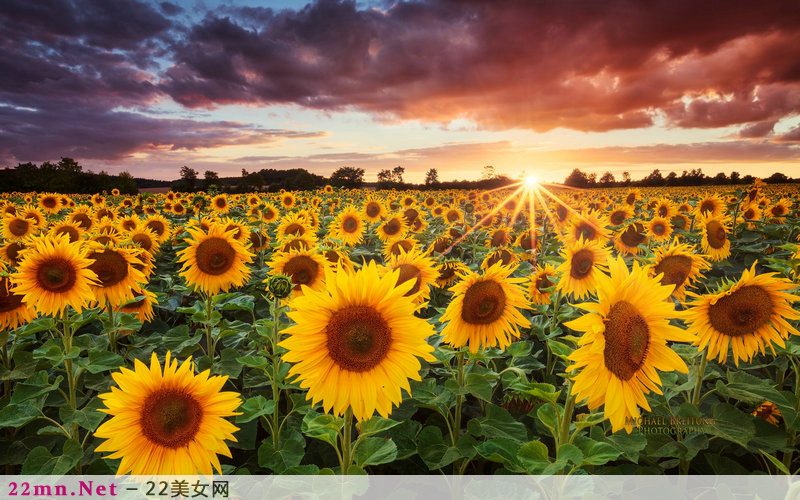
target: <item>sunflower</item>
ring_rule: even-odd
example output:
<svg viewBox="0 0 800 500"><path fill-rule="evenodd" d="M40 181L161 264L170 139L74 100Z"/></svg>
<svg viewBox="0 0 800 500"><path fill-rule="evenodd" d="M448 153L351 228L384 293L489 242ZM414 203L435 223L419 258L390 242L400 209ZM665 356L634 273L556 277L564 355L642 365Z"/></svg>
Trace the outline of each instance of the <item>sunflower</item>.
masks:
<svg viewBox="0 0 800 500"><path fill-rule="evenodd" d="M371 222L376 222L380 220L386 213L386 208L384 204L379 200L374 198L368 198L365 202L362 211L362 213L367 220Z"/></svg>
<svg viewBox="0 0 800 500"><path fill-rule="evenodd" d="M144 221L143 228L151 230L154 234L159 244L162 244L170 238L171 234L171 225L169 221L161 215L155 214L150 216Z"/></svg>
<svg viewBox="0 0 800 500"><path fill-rule="evenodd" d="M537 264L535 274L531 275L531 280L528 289L528 293L532 304L536 305L549 304L551 300L551 291L549 289L555 285L556 277L556 269L551 264L547 264L543 267Z"/></svg>
<svg viewBox="0 0 800 500"><path fill-rule="evenodd" d="M68 221L77 225L84 231L90 230L94 224L94 216L91 207L85 206L77 206L67 217Z"/></svg>
<svg viewBox="0 0 800 500"><path fill-rule="evenodd" d="M748 223L748 228L753 229L755 226L755 222L760 220L762 215L762 211L756 203L752 203L744 207L741 212L743 217Z"/></svg>
<svg viewBox="0 0 800 500"><path fill-rule="evenodd" d="M296 376L302 388L308 388L307 398L314 404L321 400L325 412L333 411L335 415L343 415L349 406L358 421L369 419L376 411L385 418L389 416L393 405L399 405L402 400L401 388L410 394L409 378L419 381L420 364L417 358L434 362L433 349L425 340L435 332L430 323L414 315L416 305L411 297L404 296L412 286L411 280L395 287L399 273L394 272L381 276L375 263L371 261L360 270L352 274L344 272L330 273L319 291L304 286L303 295L291 300L288 315L296 323L282 332L290 335L278 345L287 349L282 359L293 364L289 372L290 377Z"/></svg>
<svg viewBox="0 0 800 500"><path fill-rule="evenodd" d="M785 199L781 199L770 207L766 212L771 217L777 217L782 218L789 214L791 202ZM773 219L774 222L783 223L783 219Z"/></svg>
<svg viewBox="0 0 800 500"><path fill-rule="evenodd" d="M657 216L647 223L647 233L653 241L660 242L668 240L672 233L672 228L668 219L658 216Z"/></svg>
<svg viewBox="0 0 800 500"><path fill-rule="evenodd" d="M707 348L709 357L716 357L722 363L726 363L730 344L732 348L734 361L737 366L740 359L749 362L757 352L765 353L765 345L774 351L772 343L784 347L789 334L800 335L798 331L786 320L800 320L800 313L791 307L800 297L788 293L794 286L791 282L772 273L756 275L755 262L750 269L744 271L739 281L714 294L700 295L689 292L696 299L684 314L690 331L696 335L695 343L701 350Z"/></svg>
<svg viewBox="0 0 800 500"><path fill-rule="evenodd" d="M392 242L403 238L408 231L408 227L404 219L398 215L394 215L387 220L377 228L377 234L380 240L385 243L388 242Z"/></svg>
<svg viewBox="0 0 800 500"><path fill-rule="evenodd" d="M677 207L668 199L663 198L656 201L654 208L654 215L661 218L669 220L675 215L677 214Z"/></svg>
<svg viewBox="0 0 800 500"><path fill-rule="evenodd" d="M418 246L417 240L407 238L385 243L382 251L384 258L384 262L403 253L408 253L414 251Z"/></svg>
<svg viewBox="0 0 800 500"><path fill-rule="evenodd" d="M245 224L230 218L222 218L218 221L223 227L224 232L232 232L232 237L244 245L249 241L250 231L249 227Z"/></svg>
<svg viewBox="0 0 800 500"><path fill-rule="evenodd" d="M452 259L450 260L446 260L438 266L438 275L436 279L436 286L440 288L445 288L451 285L458 279L459 275L468 273L469 269L464 263L456 259Z"/></svg>
<svg viewBox="0 0 800 500"><path fill-rule="evenodd" d="M513 236L507 229L503 228L496 228L498 229L491 230L485 243L486 247L493 248L509 246L513 241Z"/></svg>
<svg viewBox="0 0 800 500"><path fill-rule="evenodd" d="M673 228L685 231L690 228L690 221L687 215L683 214L684 213L680 213L673 216L670 220Z"/></svg>
<svg viewBox="0 0 800 500"><path fill-rule="evenodd" d="M227 198L225 194L218 194L211 199L211 206L213 210L217 213L223 214L227 214L230 208L228 202Z"/></svg>
<svg viewBox="0 0 800 500"><path fill-rule="evenodd" d="M335 218L328 229L328 232L331 238L339 240L346 246L354 246L361 242L363 238L365 227L358 210L352 206L348 206Z"/></svg>
<svg viewBox="0 0 800 500"><path fill-rule="evenodd" d="M595 242L586 242L580 239L577 243L563 247L560 255L565 259L563 263L557 267L556 271L561 277L557 286L557 290L566 294L570 294L577 299L582 299L596 290L598 278L606 267L606 263L610 256L610 251Z"/></svg>
<svg viewBox="0 0 800 500"><path fill-rule="evenodd" d="M117 307L116 311L125 313L136 314L139 320L143 323L151 321L154 315L153 305L157 303L156 294L143 288L138 290L133 290L133 298Z"/></svg>
<svg viewBox="0 0 800 500"><path fill-rule="evenodd" d="M139 217L135 215L130 215L121 217L117 224L118 228L122 231L127 232L135 231L141 224Z"/></svg>
<svg viewBox="0 0 800 500"><path fill-rule="evenodd" d="M112 209L105 206L100 206L102 207L97 207L94 216L97 221L101 221L105 218L112 222L116 220L117 216L116 212Z"/></svg>
<svg viewBox="0 0 800 500"><path fill-rule="evenodd" d="M643 224L639 222L632 222L625 225L623 229L618 230L614 239L614 247L618 252L636 256L641 250L639 246L647 242L647 236L645 232L645 228Z"/></svg>
<svg viewBox="0 0 800 500"><path fill-rule="evenodd" d="M396 286L400 286L404 282L413 280L414 286L404 295L414 298L418 304L427 301L430 295L430 287L435 281L437 277L434 260L417 251L406 252L401 250L400 255L393 255L388 261L384 268L383 272L391 272L398 271L398 276Z"/></svg>
<svg viewBox="0 0 800 500"><path fill-rule="evenodd" d="M525 278L513 278L509 277L517 267L509 267L496 263L481 275L468 271L460 276L461 280L449 289L455 294L441 318L442 323L448 322L441 331L444 341L457 348L468 344L471 353L477 353L480 347L498 347L504 350L511 342L511 337L520 338L519 327L529 327L530 323L518 309L527 309L531 306L520 283L524 282Z"/></svg>
<svg viewBox="0 0 800 500"><path fill-rule="evenodd" d="M515 252L508 248L496 248L488 253L482 262L480 268L485 270L497 263L499 263L504 266L515 266L518 264L519 260Z"/></svg>
<svg viewBox="0 0 800 500"><path fill-rule="evenodd" d="M453 244L453 240L446 236L442 236L433 241L433 242L428 249L428 253L433 254L441 254L447 250Z"/></svg>
<svg viewBox="0 0 800 500"><path fill-rule="evenodd" d="M716 218L712 216L699 216L702 236L701 247L710 260L714 262L720 261L730 256L730 249L731 243L728 234L728 218Z"/></svg>
<svg viewBox="0 0 800 500"><path fill-rule="evenodd" d="M633 210L626 206L620 206L612 209L609 213L607 217L609 224L613 226L619 226L623 224L634 215Z"/></svg>
<svg viewBox="0 0 800 500"><path fill-rule="evenodd" d="M291 193L285 192L280 197L280 202L281 206L285 209L290 209L296 205L296 197Z"/></svg>
<svg viewBox="0 0 800 500"><path fill-rule="evenodd" d="M42 193L39 198L39 207L46 212L50 214L54 214L59 212L61 208L61 204L58 195L50 193Z"/></svg>
<svg viewBox="0 0 800 500"><path fill-rule="evenodd" d="M296 213L289 213L282 218L278 226L276 231L278 238L282 240L284 239L302 237L315 241L316 237L313 233L312 229L307 223L305 218Z"/></svg>
<svg viewBox="0 0 800 500"><path fill-rule="evenodd" d="M33 234L37 229L36 224L32 221L18 215L5 215L2 220L2 232L3 238L7 241L22 240Z"/></svg>
<svg viewBox="0 0 800 500"><path fill-rule="evenodd" d="M587 241L595 241L604 244L608 238L608 232L605 228L607 222L600 212L592 210L585 213L579 214L575 214L570 221L565 233L565 240L566 244L572 244L576 242L580 239Z"/></svg>
<svg viewBox="0 0 800 500"><path fill-rule="evenodd" d="M578 342L579 348L567 357L574 363L567 368L567 372L580 371L574 377L573 391L577 401L585 400L591 410L604 406L605 417L611 421L612 433L624 428L630 434L634 422L640 415L638 407L651 411L645 395L651 392L661 394L659 387L661 383L657 370L688 372L685 361L667 345L668 341L691 342L691 336L681 329L669 324L670 319L675 317L674 304L666 300L674 287L661 284L636 263L630 272L621 256L609 261L610 276L603 275L598 278L597 302L578 304L587 314L564 325L583 334Z"/></svg>
<svg viewBox="0 0 800 500"><path fill-rule="evenodd" d="M226 292L232 287L240 287L248 280L251 272L247 264L252 262L253 254L240 242L233 237L234 230L226 231L222 224L214 223L209 228L207 233L199 229L187 228L190 235L189 246L178 252L179 262L183 263L180 274L186 279L187 283L209 295L215 294L221 291Z"/></svg>
<svg viewBox="0 0 800 500"><path fill-rule="evenodd" d="M633 189L629 190L623 200L625 204L630 206L634 206L636 202L642 198L641 191L638 187Z"/></svg>
<svg viewBox="0 0 800 500"><path fill-rule="evenodd" d="M10 279L6 276L0 276L0 331L7 330L13 330L35 319L36 315L36 311L30 306L23 301L23 295L18 294L12 289ZM2 264L0 264L0 270L2 270Z"/></svg>
<svg viewBox="0 0 800 500"><path fill-rule="evenodd" d="M101 307L105 306L108 301L112 307L116 307L123 303L134 298L134 289L140 287L145 280L144 274L133 265L137 264L144 265L139 259L137 250L122 247L104 246L96 244L86 257L94 262L88 267L97 275L97 284L92 286L96 300Z"/></svg>
<svg viewBox="0 0 800 500"><path fill-rule="evenodd" d="M92 287L98 277L90 268L92 260L87 258L86 251L79 242L71 243L66 235L59 236L40 236L27 241L28 247L24 252L16 273L11 275L15 293L23 296L23 301L41 314L57 315L70 306L78 312L82 311L95 297Z"/></svg>
<svg viewBox="0 0 800 500"><path fill-rule="evenodd" d="M709 216L712 218L717 218L721 217L723 212L725 203L718 195L714 194L706 196L699 201L698 202L696 208L696 216Z"/></svg>
<svg viewBox="0 0 800 500"><path fill-rule="evenodd" d="M274 205L270 204L266 204L261 211L261 218L262 222L269 223L276 221L280 217L280 213L278 209Z"/></svg>
<svg viewBox="0 0 800 500"><path fill-rule="evenodd" d="M129 240L153 256L158 250L159 246L159 242L154 232L149 229L140 228L129 233Z"/></svg>
<svg viewBox="0 0 800 500"><path fill-rule="evenodd" d="M314 252L303 250L292 250L288 252L279 252L273 253L270 265L274 273L290 276L294 285L293 294L298 295L302 293L303 285L315 290L319 290L324 288L325 269L328 264L327 260L322 256Z"/></svg>
<svg viewBox="0 0 800 500"><path fill-rule="evenodd" d="M652 265L648 267L651 276L661 275L660 283L665 286L674 285L675 288L671 296L680 301L684 301L686 288L702 278L702 271L712 268L703 256L695 254L691 245L674 242L669 246L656 248L654 261Z"/></svg>
<svg viewBox="0 0 800 500"><path fill-rule="evenodd" d="M328 261L328 268L336 271L340 270L344 270L344 272L352 272L354 268L353 264L346 252L340 249L324 247L319 248L320 254Z"/></svg>
<svg viewBox="0 0 800 500"><path fill-rule="evenodd" d="M228 376L209 376L209 370L194 375L191 358L179 365L168 351L163 370L154 352L149 368L139 360L135 360L135 370L123 368L111 375L120 388L112 387L111 392L99 394L106 407L100 411L113 416L97 428L94 435L106 440L95 449L99 452L111 452L107 459L121 459L117 475L131 473L135 475L212 475L214 469L222 473L217 454L232 456L224 440L237 441L233 434L239 429L223 418L240 414L235 411L240 404L240 394L233 392L220 392Z"/></svg>
<svg viewBox="0 0 800 500"><path fill-rule="evenodd" d="M258 231L251 229L249 233L248 239L250 243L250 249L254 251L259 251L264 250L268 248L270 242L270 238L267 233L262 231Z"/></svg>
<svg viewBox="0 0 800 500"><path fill-rule="evenodd" d="M451 224L459 221L463 220L463 213L459 209L455 208L449 208L444 215L446 221Z"/></svg>
<svg viewBox="0 0 800 500"><path fill-rule="evenodd" d="M22 256L22 251L27 247L24 243L17 241L12 241L0 247L0 259L15 267L18 266Z"/></svg>
<svg viewBox="0 0 800 500"><path fill-rule="evenodd" d="M521 248L522 252L518 255L521 259L528 260L534 260L541 250L541 243L542 233L538 230L531 231L530 229L520 234L514 243Z"/></svg>

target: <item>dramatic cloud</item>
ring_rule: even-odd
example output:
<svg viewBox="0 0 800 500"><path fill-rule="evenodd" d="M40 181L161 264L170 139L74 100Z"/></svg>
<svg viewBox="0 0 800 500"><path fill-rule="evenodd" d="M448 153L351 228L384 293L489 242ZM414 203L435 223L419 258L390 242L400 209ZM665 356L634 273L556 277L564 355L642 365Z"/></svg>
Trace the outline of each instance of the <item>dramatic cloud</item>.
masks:
<svg viewBox="0 0 800 500"><path fill-rule="evenodd" d="M634 2L627 0L604 2L402 2L383 10L357 10L355 3L322 0L298 11L227 8L223 14L211 13L174 47L174 62L159 87L188 108L234 103L293 103L317 109L344 109L352 107L397 118L448 121L466 116L489 128L527 128L542 131L560 126L589 131L645 127L662 115L670 125L682 127L714 127L780 118L800 111L800 5L796 2L768 2L730 1L710 9L689 1Z"/></svg>
<svg viewBox="0 0 800 500"><path fill-rule="evenodd" d="M205 116L205 111L227 105L269 106L283 103L321 111L359 110L384 121L413 120L447 123L465 118L489 130L527 129L541 132L560 127L592 132L655 126L673 129L737 127L736 141L694 147L694 156L702 157L741 148L738 154L795 159L799 129L775 137L775 126L800 114L800 4L796 0L757 2L738 0L701 5L688 0L569 2L423 0L379 3L386 8L359 8L355 1L318 0L298 10L224 5L204 12L204 3L131 0L5 0L0 25L0 162L35 161L66 155L107 161L155 151L182 151L240 145L268 145L278 140L318 137L322 134ZM312 162L368 161L372 154L337 151L307 157ZM287 162L284 150L265 155L250 151L238 154ZM442 147L443 154L455 155L466 147ZM411 150L378 159L394 161ZM650 153L661 154L663 146L654 146Z"/></svg>

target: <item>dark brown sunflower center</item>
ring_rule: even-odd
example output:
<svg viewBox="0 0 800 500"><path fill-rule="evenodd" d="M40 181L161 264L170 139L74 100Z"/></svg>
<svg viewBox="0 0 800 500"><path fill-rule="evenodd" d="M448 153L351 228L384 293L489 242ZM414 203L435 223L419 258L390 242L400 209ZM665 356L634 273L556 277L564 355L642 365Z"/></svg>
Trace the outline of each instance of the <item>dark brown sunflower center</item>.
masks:
<svg viewBox="0 0 800 500"><path fill-rule="evenodd" d="M692 259L684 255L671 255L663 258L654 268L656 274L664 273L660 283L663 285L675 285L677 290L683 284L691 273L692 265Z"/></svg>
<svg viewBox="0 0 800 500"><path fill-rule="evenodd" d="M120 309L123 312L136 312L140 310L145 304L146 298L143 298L129 302L122 306Z"/></svg>
<svg viewBox="0 0 800 500"><path fill-rule="evenodd" d="M723 334L735 337L752 334L769 321L774 309L770 294L760 286L752 285L743 287L729 295L724 296L715 303L709 306L709 320L713 328Z"/></svg>
<svg viewBox="0 0 800 500"><path fill-rule="evenodd" d="M215 200L215 203L218 208L225 208L227 204L225 200L223 199L219 199Z"/></svg>
<svg viewBox="0 0 800 500"><path fill-rule="evenodd" d="M536 289L540 291L550 287L554 285L550 280L548 275L544 274L537 276L535 284Z"/></svg>
<svg viewBox="0 0 800 500"><path fill-rule="evenodd" d="M612 306L605 321L605 334L604 360L607 369L620 379L625 381L630 380L645 362L650 340L650 334L647 322L633 305L624 301L619 301Z"/></svg>
<svg viewBox="0 0 800 500"><path fill-rule="evenodd" d="M611 215L609 219L612 225L618 225L622 224L625 220L627 215L625 211L619 210L615 210Z"/></svg>
<svg viewBox="0 0 800 500"><path fill-rule="evenodd" d="M487 267L490 267L496 263L501 262L504 266L510 264L513 258L513 256L508 250L502 249L501 250L493 252L491 256L487 260Z"/></svg>
<svg viewBox="0 0 800 500"><path fill-rule="evenodd" d="M357 231L358 227L358 221L352 216L348 216L343 219L342 226L344 232L349 233L353 233Z"/></svg>
<svg viewBox="0 0 800 500"><path fill-rule="evenodd" d="M111 249L107 249L102 252L94 252L89 255L89 259L93 259L95 261L88 267L97 274L98 279L101 287L110 287L115 285L124 280L128 273L128 264L123 256Z"/></svg>
<svg viewBox="0 0 800 500"><path fill-rule="evenodd" d="M521 238L520 243L522 249L528 251L532 249L534 245L534 240L530 235L530 233L527 233Z"/></svg>
<svg viewBox="0 0 800 500"><path fill-rule="evenodd" d="M71 262L66 259L57 257L52 257L41 263L37 271L37 284L45 290L55 293L62 293L70 291L73 287L77 279L77 271Z"/></svg>
<svg viewBox="0 0 800 500"><path fill-rule="evenodd" d="M98 220L102 219L103 217L107 217L111 219L115 218L114 217L114 213L109 210L104 208L99 210L98 209L96 216Z"/></svg>
<svg viewBox="0 0 800 500"><path fill-rule="evenodd" d="M132 220L128 219L127 219L123 221L121 225L122 225L123 229L130 231L136 228L136 222Z"/></svg>
<svg viewBox="0 0 800 500"><path fill-rule="evenodd" d="M396 242L392 244L390 248L389 253L396 256L401 254L402 251L408 253L412 248L414 244L410 241L405 239Z"/></svg>
<svg viewBox="0 0 800 500"><path fill-rule="evenodd" d="M164 223L158 220L152 220L147 222L146 227L150 229L158 236L163 235L166 229Z"/></svg>
<svg viewBox="0 0 800 500"><path fill-rule="evenodd" d="M500 230L493 233L491 240L491 247L498 247L503 246L507 243L508 237L507 232Z"/></svg>
<svg viewBox="0 0 800 500"><path fill-rule="evenodd" d="M668 213L669 210L667 206L666 205L662 205L658 207L658 215L662 217L665 217Z"/></svg>
<svg viewBox="0 0 800 500"><path fill-rule="evenodd" d="M236 252L229 242L223 238L217 237L210 237L199 244L196 250L196 260L198 268L205 274L215 275L219 275L223 274L231 268L235 262Z"/></svg>
<svg viewBox="0 0 800 500"><path fill-rule="evenodd" d="M713 220L708 223L706 227L708 244L711 248L718 249L723 248L727 240L727 235L724 227L720 222Z"/></svg>
<svg viewBox="0 0 800 500"><path fill-rule="evenodd" d="M353 372L363 372L368 371L380 363L387 355L392 343L392 334L391 329L380 313L370 306L350 306L334 313L328 322L326 330L328 352L333 361L342 369Z"/></svg>
<svg viewBox="0 0 800 500"><path fill-rule="evenodd" d="M751 220L755 218L755 211L753 208L749 208L745 211L744 216L745 219L749 219Z"/></svg>
<svg viewBox="0 0 800 500"><path fill-rule="evenodd" d="M642 244L646 241L646 237L643 233L643 228L640 224L636 223L629 226L627 228L620 237L621 241L628 247L637 247Z"/></svg>
<svg viewBox="0 0 800 500"><path fill-rule="evenodd" d="M327 261L335 265L340 261L341 257L337 251L333 250L328 250L326 251L325 251L324 255Z"/></svg>
<svg viewBox="0 0 800 500"><path fill-rule="evenodd" d="M460 216L458 212L454 210L451 210L447 212L446 217L449 222L454 222L458 220L459 220Z"/></svg>
<svg viewBox="0 0 800 500"><path fill-rule="evenodd" d="M20 218L15 218L10 221L8 228L12 235L19 237L24 236L28 231L30 227L30 223L28 220Z"/></svg>
<svg viewBox="0 0 800 500"><path fill-rule="evenodd" d="M56 198L50 197L44 197L42 201L42 205L47 208L50 209L54 208L59 205L58 204L58 200Z"/></svg>
<svg viewBox="0 0 800 500"><path fill-rule="evenodd" d="M776 205L771 208L771 214L775 216L779 216L784 215L784 207L781 205Z"/></svg>
<svg viewBox="0 0 800 500"><path fill-rule="evenodd" d="M290 197L287 197L283 198L283 204L287 206L291 206L293 203L293 199Z"/></svg>
<svg viewBox="0 0 800 500"><path fill-rule="evenodd" d="M671 223L677 228L683 230L687 228L687 219L681 216L676 216L671 219Z"/></svg>
<svg viewBox="0 0 800 500"><path fill-rule="evenodd" d="M636 198L636 195L633 193L631 193L627 195L625 199L626 204L631 205L635 202Z"/></svg>
<svg viewBox="0 0 800 500"><path fill-rule="evenodd" d="M556 208L556 214L559 221L563 221L567 218L568 214L568 212L567 208L563 205L558 205Z"/></svg>
<svg viewBox="0 0 800 500"><path fill-rule="evenodd" d="M305 232L305 228L300 224L296 223L292 223L287 226L285 230L285 234L300 235L304 234Z"/></svg>
<svg viewBox="0 0 800 500"><path fill-rule="evenodd" d="M384 232L388 235L395 235L399 233L401 229L401 225L397 219L393 218L385 224L383 228Z"/></svg>
<svg viewBox="0 0 800 500"><path fill-rule="evenodd" d="M374 202L371 202L366 205L365 212L369 217L377 217L380 213L380 208L379 204Z"/></svg>
<svg viewBox="0 0 800 500"><path fill-rule="evenodd" d="M249 240L255 249L259 249L263 247L267 243L268 239L267 235L265 235L256 231L250 231Z"/></svg>
<svg viewBox="0 0 800 500"><path fill-rule="evenodd" d="M20 257L19 253L24 247L18 243L12 241L6 248L6 255L11 262L15 265L19 264Z"/></svg>
<svg viewBox="0 0 800 500"><path fill-rule="evenodd" d="M591 224L586 221L582 221L576 226L574 235L576 240L582 238L586 241L590 241L595 239L596 234L596 230Z"/></svg>
<svg viewBox="0 0 800 500"><path fill-rule="evenodd" d="M83 213L77 213L72 216L71 220L77 224L83 229L89 229L92 224L90 217Z"/></svg>
<svg viewBox="0 0 800 500"><path fill-rule="evenodd" d="M9 290L10 282L8 278L2 277L0 280L0 314L9 312L14 310L21 306L23 296L15 294Z"/></svg>
<svg viewBox="0 0 800 500"><path fill-rule="evenodd" d="M462 320L471 324L490 324L502 317L505 310L506 300L505 292L500 284L492 280L486 280L477 282L470 286L467 290L464 296L461 315Z"/></svg>
<svg viewBox="0 0 800 500"><path fill-rule="evenodd" d="M149 395L143 403L139 422L144 436L153 443L168 448L178 448L186 446L193 440L199 430L203 415L203 409L197 400L192 396L182 391L174 389L161 389Z"/></svg>
<svg viewBox="0 0 800 500"><path fill-rule="evenodd" d="M132 241L140 247L146 251L150 251L153 245L152 239L145 233L137 233L132 237Z"/></svg>
<svg viewBox="0 0 800 500"><path fill-rule="evenodd" d="M652 229L653 233L658 236L664 235L666 232L666 228L664 224L660 222L657 222L653 224Z"/></svg>
<svg viewBox="0 0 800 500"><path fill-rule="evenodd" d="M700 208L700 212L702 213L707 212L711 212L713 213L715 206L714 202L710 201L705 201L701 204Z"/></svg>
<svg viewBox="0 0 800 500"><path fill-rule="evenodd" d="M440 269L438 280L446 283L455 277L455 268L447 266Z"/></svg>
<svg viewBox="0 0 800 500"><path fill-rule="evenodd" d="M410 224L419 217L419 212L413 208L409 208L404 211L403 216L408 223Z"/></svg>
<svg viewBox="0 0 800 500"><path fill-rule="evenodd" d="M399 285L413 279L415 282L413 286L404 296L410 296L416 294L420 289L422 282L421 272L416 266L409 264L401 264L397 269L399 273L398 279L396 285Z"/></svg>
<svg viewBox="0 0 800 500"><path fill-rule="evenodd" d="M285 265L283 269L284 274L291 276L292 281L295 285L295 290L300 290L300 285L311 285L315 280L320 271L318 263L310 257L303 255L299 255L291 258Z"/></svg>
<svg viewBox="0 0 800 500"><path fill-rule="evenodd" d="M433 248L435 252L440 253L444 252L448 247L450 244L450 240L446 238L440 238L434 243Z"/></svg>
<svg viewBox="0 0 800 500"><path fill-rule="evenodd" d="M594 256L593 252L587 249L581 249L573 255L571 259L570 274L571 277L579 280L584 278L591 273L594 263Z"/></svg>
<svg viewBox="0 0 800 500"><path fill-rule="evenodd" d="M270 219L274 217L275 216L275 212L271 209L268 209L264 211L263 214L265 218Z"/></svg>

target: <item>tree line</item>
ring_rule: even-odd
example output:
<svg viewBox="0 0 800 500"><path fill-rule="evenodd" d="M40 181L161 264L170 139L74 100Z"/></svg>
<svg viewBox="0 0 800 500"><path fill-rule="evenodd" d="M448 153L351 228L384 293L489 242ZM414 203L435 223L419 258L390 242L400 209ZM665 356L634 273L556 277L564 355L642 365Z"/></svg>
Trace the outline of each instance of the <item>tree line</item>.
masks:
<svg viewBox="0 0 800 500"><path fill-rule="evenodd" d="M625 171L621 173L621 179L617 180L613 173L608 171L598 178L596 173L586 173L576 168L565 178L564 185L577 188L633 187L662 187L685 186L724 185L752 184L756 178L751 175L741 176L736 170L729 175L721 172L713 176L706 176L700 168L685 170L679 175L675 171L669 172L665 177L659 169L654 169L651 173L639 180L632 180L629 172ZM781 173L775 173L763 180L767 183L779 183L800 182L800 179L793 179Z"/></svg>
<svg viewBox="0 0 800 500"><path fill-rule="evenodd" d="M110 192L114 189L119 189L120 193L133 195L139 193L136 181L129 172L122 172L117 175L111 175L103 171L98 173L83 171L83 167L72 158L63 157L57 163L45 162L39 165L30 162L17 164L17 167L0 169L0 192L28 192L32 191L65 193L66 194L91 194L103 192Z"/></svg>

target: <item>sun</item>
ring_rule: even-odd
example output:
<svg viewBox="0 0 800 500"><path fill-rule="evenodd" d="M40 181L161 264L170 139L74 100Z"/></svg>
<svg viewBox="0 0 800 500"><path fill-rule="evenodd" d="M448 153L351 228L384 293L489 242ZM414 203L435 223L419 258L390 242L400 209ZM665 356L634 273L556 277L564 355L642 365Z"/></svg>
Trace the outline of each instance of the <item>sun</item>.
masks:
<svg viewBox="0 0 800 500"><path fill-rule="evenodd" d="M525 186L530 188L534 188L538 186L539 182L538 178L534 175L530 175L526 177L525 176L524 182Z"/></svg>

